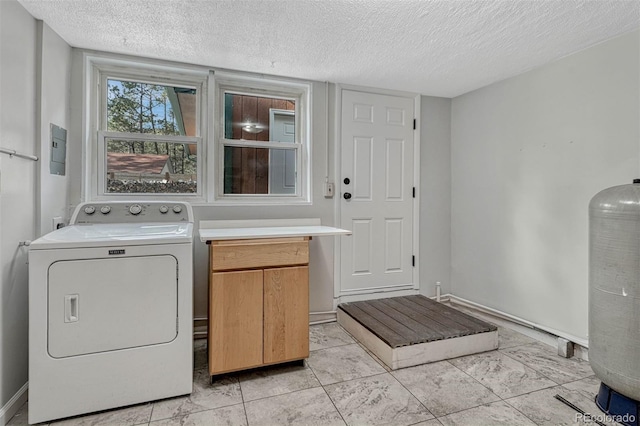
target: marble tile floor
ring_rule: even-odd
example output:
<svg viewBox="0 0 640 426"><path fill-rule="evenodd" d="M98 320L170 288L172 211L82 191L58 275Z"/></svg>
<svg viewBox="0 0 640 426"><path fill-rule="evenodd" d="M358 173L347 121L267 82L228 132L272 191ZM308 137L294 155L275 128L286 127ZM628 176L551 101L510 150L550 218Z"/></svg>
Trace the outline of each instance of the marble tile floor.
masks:
<svg viewBox="0 0 640 426"><path fill-rule="evenodd" d="M555 355L555 349L514 331L500 327L500 348L494 351L392 371L356 341L335 322L311 326L310 337L311 354L304 366L285 365L227 375L210 385L206 367L206 341L196 340L194 359L194 391L190 396L174 398L52 422L51 425L147 425L151 426L242 425L424 425L562 425L581 424L574 411L554 398L558 393L591 414L602 415L593 401L599 385L587 362L577 359L565 359ZM11 426L27 425L27 402L7 425Z"/></svg>

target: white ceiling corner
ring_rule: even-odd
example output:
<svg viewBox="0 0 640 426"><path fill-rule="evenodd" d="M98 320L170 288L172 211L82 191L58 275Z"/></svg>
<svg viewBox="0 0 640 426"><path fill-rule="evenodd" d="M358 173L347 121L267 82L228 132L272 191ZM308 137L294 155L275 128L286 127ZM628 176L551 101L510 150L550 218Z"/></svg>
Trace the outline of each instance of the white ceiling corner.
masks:
<svg viewBox="0 0 640 426"><path fill-rule="evenodd" d="M453 97L515 75L638 28L640 24L640 3L636 0L526 0L459 1L392 0L38 0L18 0L33 16L44 21L71 46L245 71L414 92L432 96Z"/></svg>

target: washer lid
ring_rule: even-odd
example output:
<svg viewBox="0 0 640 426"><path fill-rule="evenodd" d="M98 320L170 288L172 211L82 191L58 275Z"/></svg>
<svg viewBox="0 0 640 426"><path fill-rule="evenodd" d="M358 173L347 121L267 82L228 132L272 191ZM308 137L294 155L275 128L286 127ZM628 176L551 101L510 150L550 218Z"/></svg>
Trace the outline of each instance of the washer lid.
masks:
<svg viewBox="0 0 640 426"><path fill-rule="evenodd" d="M193 238L193 223L146 223L140 224L122 223L120 224L105 224L73 225L65 227L47 234L32 242L30 246L30 250L47 249L93 247L169 244L191 243Z"/></svg>

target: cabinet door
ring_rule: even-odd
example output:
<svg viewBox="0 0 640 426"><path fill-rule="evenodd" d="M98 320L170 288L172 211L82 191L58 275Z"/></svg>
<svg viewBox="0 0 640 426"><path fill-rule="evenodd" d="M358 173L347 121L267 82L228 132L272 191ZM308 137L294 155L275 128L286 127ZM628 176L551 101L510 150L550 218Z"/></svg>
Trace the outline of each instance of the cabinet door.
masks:
<svg viewBox="0 0 640 426"><path fill-rule="evenodd" d="M263 270L252 270L250 271L212 273L210 287L209 344L209 370L211 375L262 365L263 345Z"/></svg>
<svg viewBox="0 0 640 426"><path fill-rule="evenodd" d="M309 303L308 266L296 267L264 269L264 363L272 363L307 358L309 354Z"/></svg>

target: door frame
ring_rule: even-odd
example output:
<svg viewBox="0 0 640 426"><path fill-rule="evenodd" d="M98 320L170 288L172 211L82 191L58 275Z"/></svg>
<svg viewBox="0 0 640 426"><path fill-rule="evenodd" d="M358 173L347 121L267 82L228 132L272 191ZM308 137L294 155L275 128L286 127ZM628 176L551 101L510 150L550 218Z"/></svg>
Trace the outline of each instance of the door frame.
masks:
<svg viewBox="0 0 640 426"><path fill-rule="evenodd" d="M414 132L413 156L414 160L414 171L413 176L416 193L413 203L413 254L416 260L413 269L413 285L411 289L383 291L373 293L361 292L353 292L349 294L341 294L341 238L349 238L349 236L343 236L334 239L334 286L333 309L336 310L339 303L353 301L395 296L418 294L420 286L419 273L419 246L420 234L419 230L420 216L420 156L421 122L421 95L416 93L374 88L338 83L334 84L334 122L333 131L335 143L334 160L334 176L335 188L334 203L335 227L342 227L341 207L342 193L338 190L341 186L341 176L342 140L341 136L342 128L342 93L346 90L378 95L393 96L414 99L414 117L416 121L416 128Z"/></svg>

